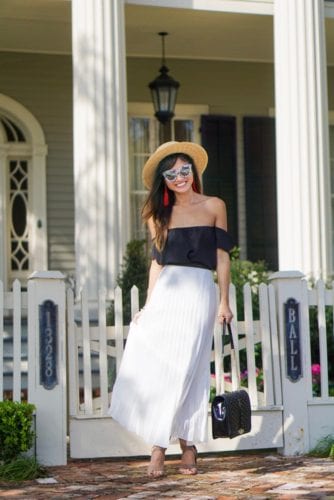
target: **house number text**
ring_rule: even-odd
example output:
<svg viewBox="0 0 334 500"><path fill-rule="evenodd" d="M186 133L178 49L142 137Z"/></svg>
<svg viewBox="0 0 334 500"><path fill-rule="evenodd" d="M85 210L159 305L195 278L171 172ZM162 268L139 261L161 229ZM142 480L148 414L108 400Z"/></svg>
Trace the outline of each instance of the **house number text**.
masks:
<svg viewBox="0 0 334 500"><path fill-rule="evenodd" d="M58 307L52 300L45 300L39 307L39 319L40 341L40 383L45 389L50 390L54 388L58 383L58 355L57 348L58 326Z"/></svg>
<svg viewBox="0 0 334 500"><path fill-rule="evenodd" d="M285 325L286 347L287 373L287 378L292 382L298 381L302 375L302 371L300 337L299 310L299 303L295 299L291 298L284 304L285 316Z"/></svg>

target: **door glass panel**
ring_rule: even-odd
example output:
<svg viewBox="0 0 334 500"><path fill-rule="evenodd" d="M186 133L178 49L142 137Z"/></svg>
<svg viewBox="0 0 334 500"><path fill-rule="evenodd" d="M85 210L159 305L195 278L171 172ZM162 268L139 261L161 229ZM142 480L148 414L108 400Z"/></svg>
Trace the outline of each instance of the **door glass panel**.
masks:
<svg viewBox="0 0 334 500"><path fill-rule="evenodd" d="M27 222L26 205L25 200L22 195L22 193L18 193L13 196L12 203L12 229L13 235L17 238L21 238L24 234L27 226Z"/></svg>
<svg viewBox="0 0 334 500"><path fill-rule="evenodd" d="M10 210L8 211L9 217L8 225L9 229L10 265L10 275L11 279L26 277L26 273L29 269L29 242L28 219L28 164L27 160L10 160L9 165L9 204Z"/></svg>

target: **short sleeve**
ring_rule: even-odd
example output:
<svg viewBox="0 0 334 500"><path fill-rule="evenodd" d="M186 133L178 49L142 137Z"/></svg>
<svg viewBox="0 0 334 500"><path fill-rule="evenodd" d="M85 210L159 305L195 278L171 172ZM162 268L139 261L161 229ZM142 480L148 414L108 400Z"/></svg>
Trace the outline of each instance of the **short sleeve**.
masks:
<svg viewBox="0 0 334 500"><path fill-rule="evenodd" d="M216 233L216 244L217 248L220 248L224 250L229 253L233 248L235 246L231 236L230 236L228 232L221 228L217 227L215 227Z"/></svg>

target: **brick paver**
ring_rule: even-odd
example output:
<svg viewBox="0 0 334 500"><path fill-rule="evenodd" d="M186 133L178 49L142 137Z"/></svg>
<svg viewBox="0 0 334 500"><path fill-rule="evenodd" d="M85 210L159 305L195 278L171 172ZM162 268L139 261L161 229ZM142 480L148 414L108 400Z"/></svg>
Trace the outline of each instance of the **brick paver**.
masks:
<svg viewBox="0 0 334 500"><path fill-rule="evenodd" d="M67 466L47 468L48 476L41 485L36 481L29 481L17 484L0 483L0 498L51 499L63 499L67 498L111 500L115 499L153 499L162 498L208 500L222 500L247 499L262 500L274 498L282 500L289 499L334 499L334 461L330 459L303 457L283 457L272 452L251 454L253 453L200 455L198 461L199 474L195 476L183 476L178 473L179 460L175 457L166 459L166 476L156 480L146 477L147 460L139 459L121 459L70 460Z"/></svg>

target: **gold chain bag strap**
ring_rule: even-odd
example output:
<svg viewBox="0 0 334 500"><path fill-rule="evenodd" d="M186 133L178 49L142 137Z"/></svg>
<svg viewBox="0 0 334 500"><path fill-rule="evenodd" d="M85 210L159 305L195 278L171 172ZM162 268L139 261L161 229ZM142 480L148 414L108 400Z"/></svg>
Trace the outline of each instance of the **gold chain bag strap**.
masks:
<svg viewBox="0 0 334 500"><path fill-rule="evenodd" d="M222 438L233 438L251 431L251 408L250 399L246 390L239 389L235 391L229 392L218 395L213 399L211 407L212 423L212 435L213 439ZM233 359L236 365L239 388L240 386L240 372L236 358L232 331L230 323L223 322L223 350L224 348L224 340L227 328L230 340L231 352L231 364Z"/></svg>

